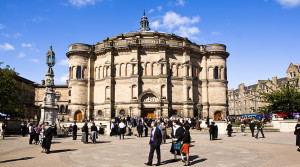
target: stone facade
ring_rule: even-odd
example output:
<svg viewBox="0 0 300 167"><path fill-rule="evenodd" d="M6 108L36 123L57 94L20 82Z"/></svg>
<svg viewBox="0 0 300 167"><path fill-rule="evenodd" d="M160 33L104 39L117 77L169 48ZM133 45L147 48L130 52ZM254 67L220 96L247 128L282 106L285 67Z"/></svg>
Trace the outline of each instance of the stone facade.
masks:
<svg viewBox="0 0 300 167"><path fill-rule="evenodd" d="M240 116L246 114L253 114L256 112L260 111L262 107L266 106L267 104L262 102L262 100L258 97L258 93L259 91L263 91L267 92L271 90L268 89L271 88L275 90L279 88L285 84L287 82L292 82L298 85L299 88L300 84L299 86L300 72L300 65L291 63L286 72L287 76L287 77L277 79L277 76L272 77L272 80L259 80L258 83L250 86L245 86L244 83L241 83L236 90L232 89L228 89L228 93L229 115L234 116Z"/></svg>
<svg viewBox="0 0 300 167"><path fill-rule="evenodd" d="M225 117L228 108L227 101L227 72L226 60L230 54L226 50L226 46L222 44L218 44L198 45L185 38L180 37L173 34L169 34L153 31L147 31L147 27L142 27L143 31L134 32L123 34L108 38L94 45L82 44L78 43L69 45L69 50L66 54L69 59L69 74L68 87L71 95L68 107L71 114L70 120L74 120L80 118L90 120L108 120L115 116L122 116L129 115L137 117L152 117L157 118L175 115L183 117L194 117L197 113L197 104L201 104L199 109L201 113L202 118L208 117L213 118L215 114L221 117ZM142 22L146 20L141 20L141 26L148 26ZM78 113L83 116L78 117Z"/></svg>

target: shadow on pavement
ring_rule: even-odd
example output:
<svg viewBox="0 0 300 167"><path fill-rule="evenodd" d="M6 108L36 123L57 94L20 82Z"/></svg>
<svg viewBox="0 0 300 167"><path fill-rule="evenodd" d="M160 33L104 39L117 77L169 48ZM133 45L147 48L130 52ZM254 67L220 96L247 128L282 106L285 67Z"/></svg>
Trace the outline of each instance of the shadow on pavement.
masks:
<svg viewBox="0 0 300 167"><path fill-rule="evenodd" d="M17 161L24 160L26 160L34 158L35 157L23 157L25 158L14 159L2 161L0 161L0 163L4 163Z"/></svg>
<svg viewBox="0 0 300 167"><path fill-rule="evenodd" d="M96 141L96 143L110 143L112 141Z"/></svg>
<svg viewBox="0 0 300 167"><path fill-rule="evenodd" d="M50 151L50 155L52 153L59 153L63 152L74 151L78 149L63 149L61 150L56 150Z"/></svg>
<svg viewBox="0 0 300 167"><path fill-rule="evenodd" d="M192 155L194 156L190 156L190 161L193 161L197 159L198 158L200 157L197 155Z"/></svg>
<svg viewBox="0 0 300 167"><path fill-rule="evenodd" d="M195 164L203 162L207 160L206 158L201 158L203 159L199 159L191 162L191 165L195 165Z"/></svg>

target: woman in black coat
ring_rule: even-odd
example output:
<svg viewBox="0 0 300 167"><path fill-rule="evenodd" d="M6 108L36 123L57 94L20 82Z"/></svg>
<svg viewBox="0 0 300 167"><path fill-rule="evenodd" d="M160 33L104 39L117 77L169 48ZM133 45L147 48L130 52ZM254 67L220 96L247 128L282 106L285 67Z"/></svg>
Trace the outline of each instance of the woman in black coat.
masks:
<svg viewBox="0 0 300 167"><path fill-rule="evenodd" d="M298 122L295 127L296 142L296 146L299 146L298 150L296 150L300 152L300 118L298 118Z"/></svg>

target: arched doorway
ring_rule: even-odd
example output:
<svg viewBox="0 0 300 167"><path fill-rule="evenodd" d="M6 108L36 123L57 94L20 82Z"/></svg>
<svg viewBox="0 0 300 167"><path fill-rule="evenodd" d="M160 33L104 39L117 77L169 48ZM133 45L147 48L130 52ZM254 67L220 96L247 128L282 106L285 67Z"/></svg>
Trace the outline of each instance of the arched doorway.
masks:
<svg viewBox="0 0 300 167"><path fill-rule="evenodd" d="M214 120L218 120L222 119L222 116L221 111L216 111L214 115Z"/></svg>
<svg viewBox="0 0 300 167"><path fill-rule="evenodd" d="M75 112L74 116L74 120L76 120L76 122L81 122L82 120L82 112L78 110L78 111Z"/></svg>
<svg viewBox="0 0 300 167"><path fill-rule="evenodd" d="M148 117L148 119L152 118L153 119L157 119L155 118L160 116L160 113L159 115L158 111L160 107L160 100L158 95L149 89L149 90L146 91L142 93L139 97L139 103L141 110L140 116L144 118L147 117Z"/></svg>

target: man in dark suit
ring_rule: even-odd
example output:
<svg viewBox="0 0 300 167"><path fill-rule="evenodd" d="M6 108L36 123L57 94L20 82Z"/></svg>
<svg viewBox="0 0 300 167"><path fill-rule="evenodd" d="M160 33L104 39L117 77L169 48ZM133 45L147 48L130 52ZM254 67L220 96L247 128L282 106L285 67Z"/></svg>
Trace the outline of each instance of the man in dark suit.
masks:
<svg viewBox="0 0 300 167"><path fill-rule="evenodd" d="M141 121L137 127L138 135L138 137L142 137L143 131L143 124L142 126Z"/></svg>
<svg viewBox="0 0 300 167"><path fill-rule="evenodd" d="M160 150L160 146L162 141L162 137L161 132L157 127L157 122L154 122L154 120L151 124L152 129L151 131L150 140L149 145L150 143L150 150L149 154L148 161L147 163L144 163L148 166L152 166L153 155L155 150L156 150L157 156L157 162L156 166L160 166L161 160Z"/></svg>
<svg viewBox="0 0 300 167"><path fill-rule="evenodd" d="M228 137L232 137L232 131L233 131L232 127L231 122L228 122L227 129L228 133Z"/></svg>
<svg viewBox="0 0 300 167"><path fill-rule="evenodd" d="M215 139L214 135L215 137L214 133L215 135L215 129L214 122L212 122L209 126L210 140L214 140Z"/></svg>
<svg viewBox="0 0 300 167"><path fill-rule="evenodd" d="M73 140L76 140L77 138L77 126L75 121L74 124L72 127L72 132Z"/></svg>

